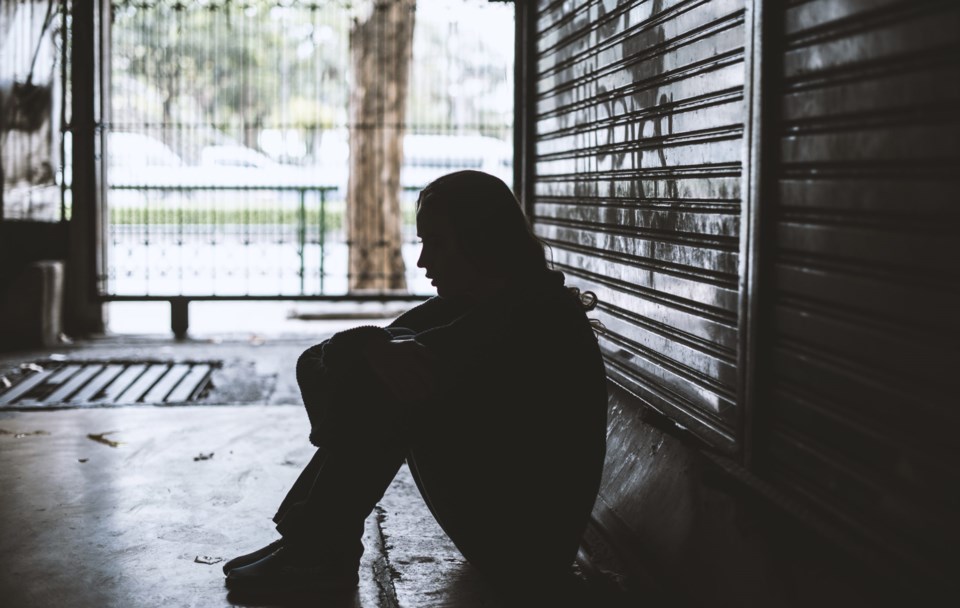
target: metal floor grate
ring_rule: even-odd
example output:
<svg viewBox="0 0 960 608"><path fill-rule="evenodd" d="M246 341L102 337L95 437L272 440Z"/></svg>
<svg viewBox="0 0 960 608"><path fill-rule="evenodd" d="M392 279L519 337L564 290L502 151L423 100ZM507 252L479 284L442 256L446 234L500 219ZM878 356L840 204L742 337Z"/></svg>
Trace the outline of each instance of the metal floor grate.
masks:
<svg viewBox="0 0 960 608"><path fill-rule="evenodd" d="M78 407L145 404L180 404L196 401L211 384L212 371L221 367L222 361L115 360L85 360L45 361L20 365L19 373L2 377L4 381L0 386L0 408L47 407Z"/></svg>

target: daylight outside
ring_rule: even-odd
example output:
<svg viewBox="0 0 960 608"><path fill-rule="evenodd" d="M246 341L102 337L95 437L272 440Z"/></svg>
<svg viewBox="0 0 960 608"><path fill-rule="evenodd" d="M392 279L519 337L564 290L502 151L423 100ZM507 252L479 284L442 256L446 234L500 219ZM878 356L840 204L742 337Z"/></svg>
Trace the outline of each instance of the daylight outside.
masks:
<svg viewBox="0 0 960 608"><path fill-rule="evenodd" d="M400 14L382 15L370 3L269 1L182 3L169 1L135 2L114 1L110 53L110 116L104 130L107 224L104 236L107 296L322 296L352 293L429 294L430 286L416 265L415 205L418 191L437 176L460 169L480 169L512 183L513 5L475 0L410 0ZM350 206L372 208L374 221L358 227L349 223ZM363 258L382 259L382 266L360 271L349 258L360 250ZM375 249L393 238L389 252ZM389 284L378 279L389 272L395 274ZM352 147L364 152L351 158ZM404 103L389 103L401 94Z"/></svg>

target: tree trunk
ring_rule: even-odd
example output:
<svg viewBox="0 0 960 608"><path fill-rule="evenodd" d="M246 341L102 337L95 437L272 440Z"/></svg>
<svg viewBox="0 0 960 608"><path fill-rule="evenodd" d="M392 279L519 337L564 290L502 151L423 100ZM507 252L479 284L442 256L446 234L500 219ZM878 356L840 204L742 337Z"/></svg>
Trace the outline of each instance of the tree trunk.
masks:
<svg viewBox="0 0 960 608"><path fill-rule="evenodd" d="M376 0L368 17L355 21L351 30L350 47L354 78L349 107L350 131L350 170L347 195L347 220L349 289L351 293L366 292L406 291L404 262L401 253L400 174L404 120L413 37L415 0Z"/></svg>

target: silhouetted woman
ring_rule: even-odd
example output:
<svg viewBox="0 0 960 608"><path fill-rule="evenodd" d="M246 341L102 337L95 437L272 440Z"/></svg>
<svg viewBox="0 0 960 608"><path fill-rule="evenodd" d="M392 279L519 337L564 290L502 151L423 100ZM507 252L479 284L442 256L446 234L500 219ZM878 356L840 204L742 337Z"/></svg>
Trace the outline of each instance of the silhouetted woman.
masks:
<svg viewBox="0 0 960 608"><path fill-rule="evenodd" d="M439 293L384 328L365 326L342 332L303 353L297 364L297 377L312 426L310 441L319 448L284 500L274 519L282 538L264 548L226 563L229 588L283 590L356 586L364 522L406 459L429 509L464 556L496 585L511 589L552 579L569 571L598 490L605 449L606 381L602 358L580 294L564 286L564 274L548 269L541 243L532 235L515 197L501 180L477 171L461 171L437 179L422 191L417 206L417 230L423 246L418 263Z"/></svg>

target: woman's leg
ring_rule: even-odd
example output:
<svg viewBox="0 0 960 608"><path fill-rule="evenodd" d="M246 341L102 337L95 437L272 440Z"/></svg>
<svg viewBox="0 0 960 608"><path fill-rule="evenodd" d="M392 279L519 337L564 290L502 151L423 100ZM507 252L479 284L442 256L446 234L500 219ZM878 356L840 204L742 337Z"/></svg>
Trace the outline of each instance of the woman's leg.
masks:
<svg viewBox="0 0 960 608"><path fill-rule="evenodd" d="M357 564L363 551L361 540L365 520L381 498L396 474L405 457L406 447L396 438L369 428L365 435L355 437L356 441L327 449L321 448L283 501L274 519L285 543L295 545L304 556L315 554Z"/></svg>
<svg viewBox="0 0 960 608"><path fill-rule="evenodd" d="M407 447L396 432L395 411L391 406L389 396L367 365L359 364L332 383L319 374L309 374L309 360L303 365L303 356L297 370L307 409L323 405L323 431L312 435L326 438L282 502L274 519L282 536L282 549L259 561L230 571L227 583L235 587L288 587L317 580L316 568L321 567L345 582L355 578L363 548L361 540L365 520L382 496L405 458ZM322 396L326 401L321 404L315 401ZM323 381L327 386L317 387Z"/></svg>
<svg viewBox="0 0 960 608"><path fill-rule="evenodd" d="M407 459L419 490L435 518L467 560L495 586L513 595L558 586L569 576L589 510L577 486L583 485L575 465L564 460L562 446L546 446L547 458L529 448L536 440L513 442L505 436L488 435L480 437L470 430L456 426L414 441Z"/></svg>

